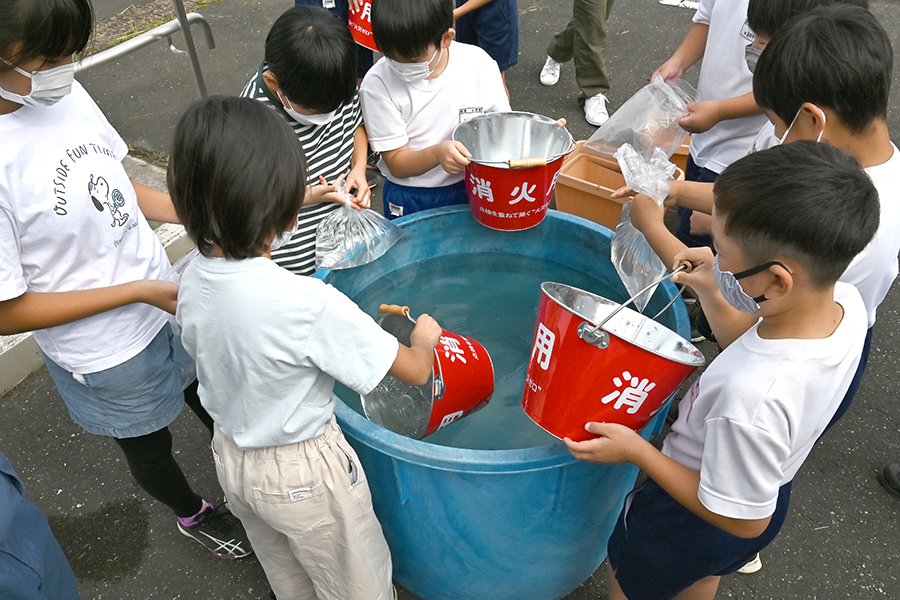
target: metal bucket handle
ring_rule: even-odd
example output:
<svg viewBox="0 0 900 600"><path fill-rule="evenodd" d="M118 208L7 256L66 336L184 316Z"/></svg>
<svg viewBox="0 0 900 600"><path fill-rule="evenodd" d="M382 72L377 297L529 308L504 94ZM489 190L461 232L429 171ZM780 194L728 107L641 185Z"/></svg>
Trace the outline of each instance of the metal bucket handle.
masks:
<svg viewBox="0 0 900 600"><path fill-rule="evenodd" d="M478 164L490 166L493 165L501 165L509 167L511 169L518 169L538 167L542 167L557 160L562 157L567 155L574 151L578 147L572 135L567 130L570 140L570 145L568 149L555 156L549 158L545 157L535 158L510 159L506 161L491 161L468 159Z"/></svg>
<svg viewBox="0 0 900 600"><path fill-rule="evenodd" d="M433 381L433 400L437 401L441 400L446 390L444 383L442 369L437 349L435 347L434 352L436 358L435 363L437 366L437 372L434 376ZM411 317L409 306L392 305L382 304L379 308L379 312L387 314L402 315L407 317L412 323L416 324L416 319Z"/></svg>
<svg viewBox="0 0 900 600"><path fill-rule="evenodd" d="M577 330L578 336L587 343L594 345L601 349L605 349L609 344L609 333L601 328L610 320L629 304L646 291L681 272L690 272L693 268L690 262L682 261L674 270L648 285L633 295L625 302L621 304L597 324L593 325L588 321L581 322ZM685 286L681 285L677 293L667 305L652 317L653 321L657 318L671 306L683 293Z"/></svg>

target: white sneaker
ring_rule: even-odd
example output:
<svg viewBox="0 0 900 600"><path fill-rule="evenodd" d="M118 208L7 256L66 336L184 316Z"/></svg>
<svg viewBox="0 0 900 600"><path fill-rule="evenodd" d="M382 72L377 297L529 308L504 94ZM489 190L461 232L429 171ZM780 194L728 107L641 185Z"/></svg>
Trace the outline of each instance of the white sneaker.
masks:
<svg viewBox="0 0 900 600"><path fill-rule="evenodd" d="M559 80L561 64L553 59L548 55L540 74L540 82L546 86L554 86Z"/></svg>
<svg viewBox="0 0 900 600"><path fill-rule="evenodd" d="M747 574L752 574L760 571L762 567L762 563L760 557L758 552L753 559L737 570L738 573Z"/></svg>
<svg viewBox="0 0 900 600"><path fill-rule="evenodd" d="M585 119L592 125L597 126L601 126L609 119L609 115L606 103L608 99L601 93L586 99L584 105Z"/></svg>

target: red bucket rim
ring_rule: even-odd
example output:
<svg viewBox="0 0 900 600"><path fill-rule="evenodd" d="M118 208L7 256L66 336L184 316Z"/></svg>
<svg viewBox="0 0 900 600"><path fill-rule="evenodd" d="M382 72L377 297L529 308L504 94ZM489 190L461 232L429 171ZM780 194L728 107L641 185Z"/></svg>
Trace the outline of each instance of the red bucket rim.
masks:
<svg viewBox="0 0 900 600"><path fill-rule="evenodd" d="M622 307L621 311L602 327L601 329L617 339L660 357L680 364L698 367L706 363L705 357L694 345L667 327L645 315L626 307ZM601 296L573 286L555 282L542 282L541 287L542 295L551 301L594 326L608 315L585 315L583 310L579 310L566 303L563 298L553 294L552 291L566 290L574 292L595 300L598 304L618 308L620 304ZM654 331L649 333L655 334L664 340L672 342L671 346L661 347L639 342L636 334L644 329L644 324L653 323ZM635 333L630 339L624 335L621 329L624 324L630 324ZM631 323L635 318L639 319L639 325L635 326Z"/></svg>

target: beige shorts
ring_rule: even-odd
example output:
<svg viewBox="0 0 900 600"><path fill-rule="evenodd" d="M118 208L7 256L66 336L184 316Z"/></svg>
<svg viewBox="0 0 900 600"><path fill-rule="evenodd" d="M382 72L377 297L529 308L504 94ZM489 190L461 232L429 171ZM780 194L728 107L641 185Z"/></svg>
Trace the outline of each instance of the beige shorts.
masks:
<svg viewBox="0 0 900 600"><path fill-rule="evenodd" d="M241 450L216 427L212 444L218 478L231 512L241 520L272 588L279 600L391 600L392 565L389 550L373 509L367 481L357 456L333 418L325 433L311 440L289 445Z"/></svg>

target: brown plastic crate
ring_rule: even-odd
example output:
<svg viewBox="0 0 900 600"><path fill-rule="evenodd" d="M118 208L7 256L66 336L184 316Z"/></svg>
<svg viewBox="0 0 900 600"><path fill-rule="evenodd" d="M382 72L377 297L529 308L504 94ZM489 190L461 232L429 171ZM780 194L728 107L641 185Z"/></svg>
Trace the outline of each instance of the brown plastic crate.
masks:
<svg viewBox="0 0 900 600"><path fill-rule="evenodd" d="M613 200L610 196L614 191L626 185L616 160L587 152L582 149L583 141L579 141L577 149L567 157L562 166L555 190L557 210L582 217L614 230L619 220L622 206L634 197L630 196ZM684 170L678 169L675 174L675 179L684 180Z"/></svg>

